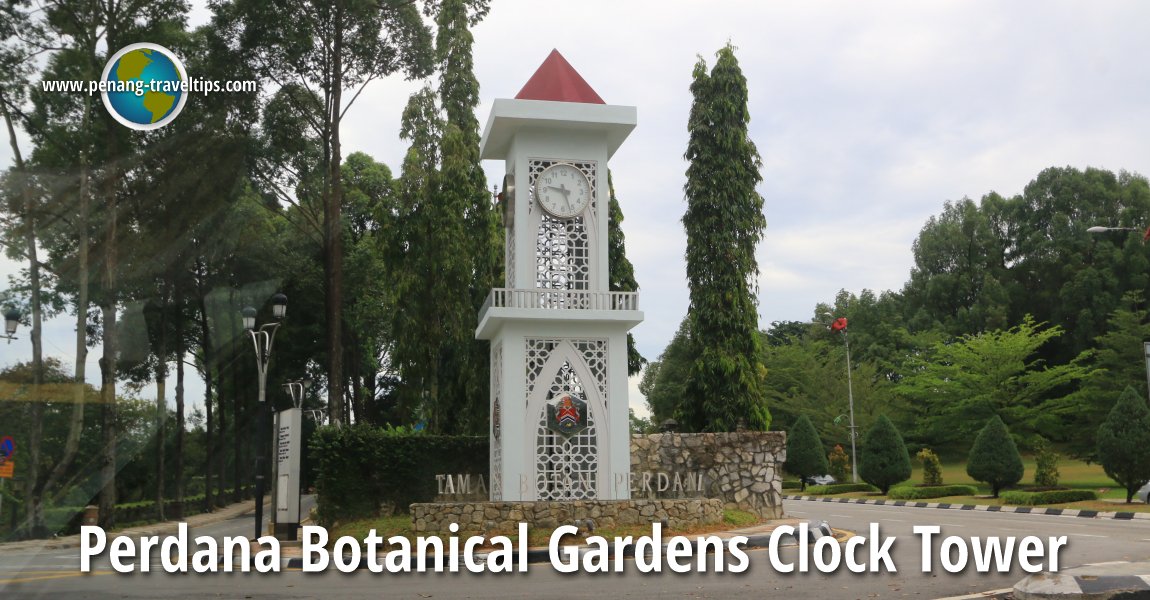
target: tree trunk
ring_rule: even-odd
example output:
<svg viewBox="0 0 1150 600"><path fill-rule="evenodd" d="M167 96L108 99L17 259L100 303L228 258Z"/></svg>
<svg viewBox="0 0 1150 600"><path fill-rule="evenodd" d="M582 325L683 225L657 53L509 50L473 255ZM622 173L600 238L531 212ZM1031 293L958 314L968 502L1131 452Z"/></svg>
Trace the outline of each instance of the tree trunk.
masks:
<svg viewBox="0 0 1150 600"><path fill-rule="evenodd" d="M216 504L221 507L226 504L226 453L227 445L226 441L227 433L226 414L223 389L223 369L221 364L216 370L216 382L217 420L216 467L217 483Z"/></svg>
<svg viewBox="0 0 1150 600"><path fill-rule="evenodd" d="M212 413L212 387L213 383L212 370L214 362L214 355L211 343L209 324L207 319L205 292L203 288L202 263L197 265L197 271L200 276L200 284L198 292L199 302L199 314L201 333L201 344L203 367L203 377L205 386L204 403L205 401L206 431L205 447L206 453L204 469L205 479L204 483L205 489L204 508L205 512L211 512L215 506L213 493L214 467L214 431Z"/></svg>
<svg viewBox="0 0 1150 600"><path fill-rule="evenodd" d="M184 455L185 435L184 369L185 349L184 326L184 299L179 276L174 283L173 303L176 311L175 331L176 343L176 383L175 396L176 408L175 463L174 467L176 476L175 503L172 517L178 520L183 518L185 489L185 459Z"/></svg>
<svg viewBox="0 0 1150 600"><path fill-rule="evenodd" d="M243 481L241 469L241 430L240 399L238 375L238 370L233 363L231 370L232 417L233 429L232 443L233 463L233 491L231 501L234 503L242 500L241 487ZM232 357L238 357L238 352L243 349L238 346L239 336L238 329L235 317L230 318L232 338Z"/></svg>
<svg viewBox="0 0 1150 600"><path fill-rule="evenodd" d="M330 186L328 196L325 200L325 292L328 341L329 377L328 403L329 417L334 424L344 421L343 407L344 395L342 338L342 309L343 251L341 155L340 138L342 75L342 52L344 21L344 0L336 0L334 10L333 39L333 61L331 89L332 100L327 117L331 139L331 153L329 159L329 170Z"/></svg>
<svg viewBox="0 0 1150 600"><path fill-rule="evenodd" d="M166 281L162 286L160 302L158 346L156 351L157 359L155 376L156 380L156 438L157 442L156 463L156 480L155 501L156 519L161 522L165 520L164 499L165 477L166 425L167 333L167 318L170 297Z"/></svg>
<svg viewBox="0 0 1150 600"><path fill-rule="evenodd" d="M75 356L73 403L63 455L53 468L44 485L44 495L51 495L58 482L62 479L78 455L79 445L83 429L86 398L86 372L88 311L89 307L89 237L87 225L89 214L89 173L86 153L81 153L80 159L81 163L79 199L78 253L77 282ZM67 490L61 490L60 494L52 498L55 500ZM81 129L87 131L86 122Z"/></svg>

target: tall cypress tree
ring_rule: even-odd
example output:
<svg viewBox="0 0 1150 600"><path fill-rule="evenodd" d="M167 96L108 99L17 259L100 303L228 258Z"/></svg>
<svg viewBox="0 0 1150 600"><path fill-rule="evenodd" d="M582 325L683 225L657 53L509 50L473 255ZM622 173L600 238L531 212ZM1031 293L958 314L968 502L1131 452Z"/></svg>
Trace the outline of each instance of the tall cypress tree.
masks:
<svg viewBox="0 0 1150 600"><path fill-rule="evenodd" d="M467 3L462 0L446 0L442 5L437 21L436 53L441 76L439 90L440 102L446 117L442 148L442 165L438 182L439 198L463 209L458 215L463 221L465 243L470 245L465 254L470 275L469 292L461 295L457 300L465 306L464 324L457 345L449 349L445 361L444 386L435 408L437 430L449 433L480 433L486 430L486 400L489 381L488 342L474 339L471 334L478 311L490 290L501 278L502 258L499 218L489 193L479 157L480 135L475 111L479 98L479 84L473 69L473 37L468 27L486 15L486 2L476 3L476 11L469 17Z"/></svg>
<svg viewBox="0 0 1150 600"><path fill-rule="evenodd" d="M1145 399L1131 388L1127 386L1096 433L1098 457L1107 475L1123 486L1127 493L1126 502L1130 503L1136 491L1150 480L1150 453L1146 452L1150 444L1150 410Z"/></svg>
<svg viewBox="0 0 1150 600"><path fill-rule="evenodd" d="M689 315L699 352L689 377L680 422L689 430L729 431L742 424L755 431L768 429L771 416L766 405L762 382L764 370L758 358L756 282L758 268L754 250L766 227L762 198L754 188L761 180L761 160L748 132L747 85L730 43L717 53L717 63L708 75L704 59L695 64L691 89L694 99L688 122L689 140L685 157L689 162L685 191L688 207L682 220L687 234L686 264L690 295Z"/></svg>

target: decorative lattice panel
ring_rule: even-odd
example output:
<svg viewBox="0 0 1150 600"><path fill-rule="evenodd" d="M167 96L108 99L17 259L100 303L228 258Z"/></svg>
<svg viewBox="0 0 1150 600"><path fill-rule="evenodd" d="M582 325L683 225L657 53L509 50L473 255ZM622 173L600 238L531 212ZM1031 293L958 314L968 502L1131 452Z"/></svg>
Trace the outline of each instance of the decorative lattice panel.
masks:
<svg viewBox="0 0 1150 600"><path fill-rule="evenodd" d="M576 167L589 179L591 193L590 212L595 215L597 200L596 162L590 161L563 161L548 159L530 159L529 163L528 184L528 204L530 214L540 211L536 242L536 287L544 289L567 290L590 290L590 244L588 226L583 215L560 220L537 208L534 196L534 182L541 172L554 164L566 163ZM553 297L544 297L543 307L557 306L569 300L567 296L558 293Z"/></svg>
<svg viewBox="0 0 1150 600"><path fill-rule="evenodd" d="M505 287L512 288L516 287L515 282L515 236L512 231L506 236L505 251Z"/></svg>
<svg viewBox="0 0 1150 600"><path fill-rule="evenodd" d="M595 390L606 406L608 402L608 341L604 339L571 339L570 342L594 378ZM536 384L539 380L545 365L551 355L563 340L559 339L527 339L526 351L527 399L534 396ZM572 370L568 363L567 370Z"/></svg>
<svg viewBox="0 0 1150 600"><path fill-rule="evenodd" d="M493 404L491 416L492 444L490 485L491 499L497 501L502 500L502 451L501 428L502 373L502 343L494 345L491 351L491 378Z"/></svg>
<svg viewBox="0 0 1150 600"><path fill-rule="evenodd" d="M547 422L548 413L546 404L542 408L538 419L536 450L536 481L537 499L541 501L593 499L597 497L598 481L598 441L594 413L588 402L585 416L587 427L575 435L568 437L548 429ZM584 392L582 383L569 362L565 361L553 379L549 390L547 405L568 394L582 397Z"/></svg>
<svg viewBox="0 0 1150 600"><path fill-rule="evenodd" d="M537 417L535 478L538 500L560 500L597 498L599 460L598 431L596 423L597 411L605 407L608 396L608 341L604 339L526 339L527 398L543 398ZM584 400L586 429L568 437L547 427L547 409L566 394Z"/></svg>

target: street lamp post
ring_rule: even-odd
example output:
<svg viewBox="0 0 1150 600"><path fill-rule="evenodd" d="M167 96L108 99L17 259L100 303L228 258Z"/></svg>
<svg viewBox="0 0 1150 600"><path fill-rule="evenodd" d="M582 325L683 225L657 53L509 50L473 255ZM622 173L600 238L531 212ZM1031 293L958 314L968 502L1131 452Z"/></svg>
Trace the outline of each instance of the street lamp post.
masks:
<svg viewBox="0 0 1150 600"><path fill-rule="evenodd" d="M847 319L845 317L834 320L831 326L832 330L836 331L842 334L844 341L846 353L846 366L848 382L848 397L850 424L849 427L850 431L852 470L852 483L858 483L858 476L856 442L857 432L854 416L853 403L853 390L850 355L849 340L847 329Z"/></svg>
<svg viewBox="0 0 1150 600"><path fill-rule="evenodd" d="M267 419L270 411L266 401L266 379L275 333L286 313L287 298L283 293L277 293L272 298L272 305L274 322L264 324L256 331L255 326L257 310L249 305L241 310L244 327L251 337L256 355L258 378L258 406L255 465L255 522L254 527L255 539L261 537L263 514L264 483L263 462L267 444L262 442L260 432L267 431Z"/></svg>
<svg viewBox="0 0 1150 600"><path fill-rule="evenodd" d="M0 337L4 337L9 343L16 338L15 333L18 327L21 314L18 310L13 308L4 312L5 326L5 335Z"/></svg>

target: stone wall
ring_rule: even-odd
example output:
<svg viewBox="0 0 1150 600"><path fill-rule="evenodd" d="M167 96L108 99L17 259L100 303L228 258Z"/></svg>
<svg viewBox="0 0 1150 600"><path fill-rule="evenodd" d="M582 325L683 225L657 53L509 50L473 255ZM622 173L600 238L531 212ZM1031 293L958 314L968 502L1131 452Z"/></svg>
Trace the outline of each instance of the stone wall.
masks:
<svg viewBox="0 0 1150 600"><path fill-rule="evenodd" d="M645 526L655 522L665 521L670 528L681 529L722 523L724 502L718 499L695 498L691 499L630 500L595 501L587 500L524 502L444 502L411 504L411 510L414 534L448 534L450 523L458 523L462 532L514 532L520 522L527 522L531 528L553 529L561 525L573 525L576 520L584 521L592 519L597 527Z"/></svg>
<svg viewBox="0 0 1150 600"><path fill-rule="evenodd" d="M686 492L669 489L662 492L642 486L632 493L632 498L691 495L721 499L725 507L745 510L773 519L782 517L781 471L785 456L785 432L733 432L729 433L668 433L631 436L631 471L634 478L646 473L701 473L703 492Z"/></svg>

